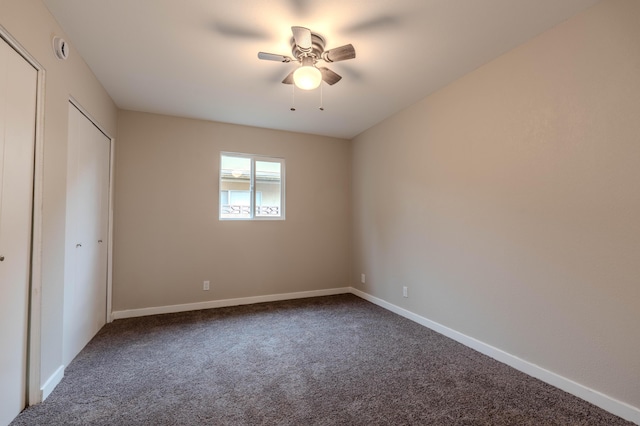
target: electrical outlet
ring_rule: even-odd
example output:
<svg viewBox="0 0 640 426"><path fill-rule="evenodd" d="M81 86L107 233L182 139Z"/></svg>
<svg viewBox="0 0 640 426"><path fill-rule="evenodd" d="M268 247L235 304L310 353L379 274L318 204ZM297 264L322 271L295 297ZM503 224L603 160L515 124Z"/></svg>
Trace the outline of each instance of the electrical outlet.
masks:
<svg viewBox="0 0 640 426"><path fill-rule="evenodd" d="M405 286L404 285L402 289L403 293L403 297L407 298L408 296L408 288Z"/></svg>
<svg viewBox="0 0 640 426"><path fill-rule="evenodd" d="M210 280L209 282L208 280L203 282L203 289L204 291L208 291L210 288Z"/></svg>
<svg viewBox="0 0 640 426"><path fill-rule="evenodd" d="M365 275L363 272L361 275L361 283L363 283L364 285L365 281Z"/></svg>

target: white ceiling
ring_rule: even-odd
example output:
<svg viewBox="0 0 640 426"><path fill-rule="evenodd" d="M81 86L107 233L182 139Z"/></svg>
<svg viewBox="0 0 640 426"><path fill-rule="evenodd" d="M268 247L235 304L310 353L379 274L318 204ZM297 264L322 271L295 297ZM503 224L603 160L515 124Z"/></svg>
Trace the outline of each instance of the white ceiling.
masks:
<svg viewBox="0 0 640 426"><path fill-rule="evenodd" d="M43 0L68 35L70 44L77 49L111 96L119 108L269 128L340 137L349 139L396 112L414 103L463 75L596 3L597 0L209 0ZM353 43L357 56L352 60L329 64L329 68L343 76L342 80L333 86L323 85L324 111L319 111L320 91L304 92L296 89L295 101L296 111L291 112L292 86L280 82L296 65L257 60L257 51L289 55L292 25L305 26L325 37L327 49Z"/></svg>

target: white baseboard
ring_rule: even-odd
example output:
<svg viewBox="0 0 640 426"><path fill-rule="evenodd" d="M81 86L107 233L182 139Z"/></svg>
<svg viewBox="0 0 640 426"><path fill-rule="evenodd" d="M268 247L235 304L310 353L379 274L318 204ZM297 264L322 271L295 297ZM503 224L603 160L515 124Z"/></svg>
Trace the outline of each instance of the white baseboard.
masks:
<svg viewBox="0 0 640 426"><path fill-rule="evenodd" d="M54 389L61 381L64 376L65 365L61 365L47 380L42 386L40 390L41 394L40 402L44 401L51 393Z"/></svg>
<svg viewBox="0 0 640 426"><path fill-rule="evenodd" d="M326 296L340 294L351 293L351 287L338 288L299 292L268 295L240 298L218 300L185 304L154 307L117 311L110 313L113 320L151 315L172 313L217 308L243 305L268 302L288 300L313 297Z"/></svg>
<svg viewBox="0 0 640 426"><path fill-rule="evenodd" d="M591 403L603 409L624 419L640 425L640 408L631 405L613 398L527 361L431 320L352 287L351 291L353 294L435 331L518 370Z"/></svg>

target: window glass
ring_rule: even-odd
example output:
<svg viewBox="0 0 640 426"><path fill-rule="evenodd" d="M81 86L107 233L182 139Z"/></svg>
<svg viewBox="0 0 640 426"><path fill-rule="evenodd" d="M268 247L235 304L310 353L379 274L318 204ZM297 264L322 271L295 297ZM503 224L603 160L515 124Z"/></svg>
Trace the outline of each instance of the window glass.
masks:
<svg viewBox="0 0 640 426"><path fill-rule="evenodd" d="M221 155L220 200L220 218L251 218L250 194L251 184L251 158L246 158ZM246 194L244 197L240 194Z"/></svg>
<svg viewBox="0 0 640 426"><path fill-rule="evenodd" d="M281 166L280 162L256 161L255 185L257 193L262 195L256 198L256 216L273 216L277 217L280 215L281 205Z"/></svg>

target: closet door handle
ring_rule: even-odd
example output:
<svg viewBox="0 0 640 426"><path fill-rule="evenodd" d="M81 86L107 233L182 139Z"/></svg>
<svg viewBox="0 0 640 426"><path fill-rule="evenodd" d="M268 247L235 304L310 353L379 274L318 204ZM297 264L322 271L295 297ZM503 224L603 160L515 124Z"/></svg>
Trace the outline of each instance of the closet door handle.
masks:
<svg viewBox="0 0 640 426"><path fill-rule="evenodd" d="M2 255L0 255L0 262L4 261L5 257Z"/></svg>
<svg viewBox="0 0 640 426"><path fill-rule="evenodd" d="M104 241L101 239L97 241L99 242L97 243L101 243Z"/></svg>
<svg viewBox="0 0 640 426"><path fill-rule="evenodd" d="M76 248L82 247L82 244L78 243L77 245L76 243Z"/></svg>

